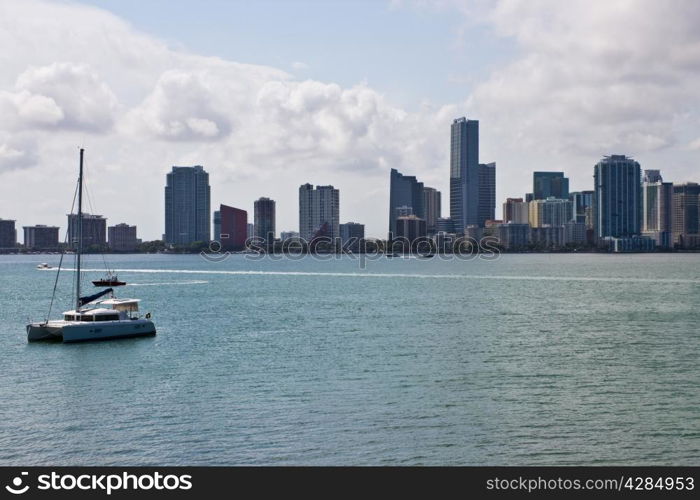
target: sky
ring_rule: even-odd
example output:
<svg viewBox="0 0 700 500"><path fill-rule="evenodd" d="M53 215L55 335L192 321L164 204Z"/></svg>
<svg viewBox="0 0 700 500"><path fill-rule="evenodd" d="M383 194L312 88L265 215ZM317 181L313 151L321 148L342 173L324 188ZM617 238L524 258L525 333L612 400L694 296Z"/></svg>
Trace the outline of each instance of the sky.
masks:
<svg viewBox="0 0 700 500"><path fill-rule="evenodd" d="M396 168L443 192L443 217L448 215L449 132L452 119L463 116L480 121L480 162L497 162L497 217L503 200L530 192L533 170L564 170L573 190L592 189L592 166L605 154L628 154L645 168L660 169L667 182L700 181L700 2L679 0L669 4L650 0L566 1L541 0L303 1L84 1L0 0L0 197L0 218L17 220L17 226L40 224L66 225L77 174L78 149L84 146L91 204L87 208L108 218L108 224L137 224L140 239L160 239L164 220L163 193L165 175L173 165L203 165L210 175L213 210L221 203L247 209L251 223L253 201L263 195L277 200L277 231L298 230L298 186L307 182L340 188L340 220L365 223L367 236L385 237L388 226L389 169Z"/></svg>

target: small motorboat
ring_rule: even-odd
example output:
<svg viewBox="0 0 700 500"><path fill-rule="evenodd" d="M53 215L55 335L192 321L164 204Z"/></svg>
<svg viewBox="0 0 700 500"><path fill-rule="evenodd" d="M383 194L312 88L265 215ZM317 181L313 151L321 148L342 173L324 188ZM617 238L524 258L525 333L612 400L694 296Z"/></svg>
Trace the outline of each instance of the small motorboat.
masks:
<svg viewBox="0 0 700 500"><path fill-rule="evenodd" d="M41 270L46 269L52 269L52 267L46 263L42 263L36 266L36 268Z"/></svg>
<svg viewBox="0 0 700 500"><path fill-rule="evenodd" d="M109 287L122 286L126 285L126 282L120 281L117 275L108 275L107 277L97 280L92 281L93 285L97 287Z"/></svg>

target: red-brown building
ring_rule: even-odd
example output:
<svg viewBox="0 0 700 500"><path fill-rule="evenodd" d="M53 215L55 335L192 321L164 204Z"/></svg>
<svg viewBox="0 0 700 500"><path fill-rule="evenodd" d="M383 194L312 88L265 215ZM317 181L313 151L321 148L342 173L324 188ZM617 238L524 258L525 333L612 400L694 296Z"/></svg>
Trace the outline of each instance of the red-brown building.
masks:
<svg viewBox="0 0 700 500"><path fill-rule="evenodd" d="M245 244L247 237L247 211L239 209L222 204L220 206L221 228L220 241L223 250L241 250L245 248Z"/></svg>

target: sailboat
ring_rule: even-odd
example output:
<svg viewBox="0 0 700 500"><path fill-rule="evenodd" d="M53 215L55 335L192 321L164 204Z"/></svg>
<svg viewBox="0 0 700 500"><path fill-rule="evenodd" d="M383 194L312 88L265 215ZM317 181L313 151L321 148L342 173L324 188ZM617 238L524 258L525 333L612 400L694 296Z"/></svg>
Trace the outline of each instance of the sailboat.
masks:
<svg viewBox="0 0 700 500"><path fill-rule="evenodd" d="M29 323L26 327L28 342L47 340L60 340L65 343L94 340L101 340L156 335L156 330L149 313L142 317L138 315L140 299L121 299L114 297L113 289L109 288L88 296L81 296L82 214L83 180L83 163L84 149L81 148L78 184L78 209L77 218L78 238L76 252L75 289L75 309L63 313L63 319Z"/></svg>

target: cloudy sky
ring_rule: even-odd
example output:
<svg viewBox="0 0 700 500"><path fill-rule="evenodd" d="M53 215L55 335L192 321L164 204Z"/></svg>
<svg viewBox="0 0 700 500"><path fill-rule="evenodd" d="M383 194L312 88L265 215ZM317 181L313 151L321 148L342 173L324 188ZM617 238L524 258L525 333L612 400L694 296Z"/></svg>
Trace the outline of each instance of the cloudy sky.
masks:
<svg viewBox="0 0 700 500"><path fill-rule="evenodd" d="M570 177L572 190L592 188L592 165L605 154L631 154L646 168L659 168L667 181L700 181L700 1L613 0L561 1L540 0L271 2L94 0L90 2L0 0L0 217L18 220L18 226L43 223L65 226L75 183L78 147L85 146L93 210L108 217L108 223L138 224L141 239L159 239L163 231L163 178L172 165L203 164L210 174L213 207L222 202L251 211L254 199L265 195L277 200L278 230L298 230L297 189L301 183L332 184L341 189L341 220L366 223L368 236L384 236L388 225L388 170L393 167L443 191L443 214L447 213L449 127L453 118L464 116L481 121L481 162L497 161L497 216L503 199L530 191L532 170L564 170Z"/></svg>

